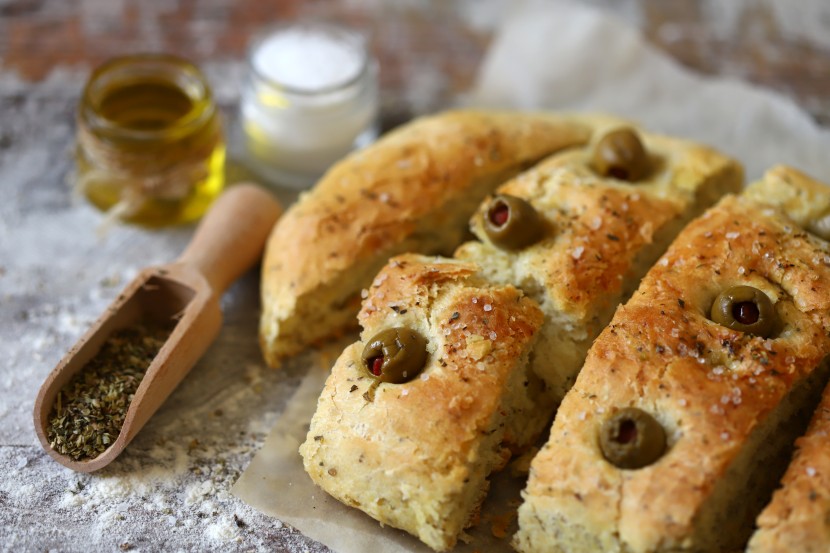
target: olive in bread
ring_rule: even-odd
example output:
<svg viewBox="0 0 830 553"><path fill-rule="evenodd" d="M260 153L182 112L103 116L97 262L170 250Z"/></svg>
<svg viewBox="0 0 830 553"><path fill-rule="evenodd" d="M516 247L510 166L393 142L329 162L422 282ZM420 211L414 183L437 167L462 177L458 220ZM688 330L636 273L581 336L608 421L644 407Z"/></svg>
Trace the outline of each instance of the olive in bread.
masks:
<svg viewBox="0 0 830 553"><path fill-rule="evenodd" d="M810 209L798 201L816 191L787 168L777 168L742 195L729 195L688 226L644 278L639 288L593 344L575 384L560 405L547 443L532 462L514 544L522 552L595 552L731 551L744 547L757 516L786 465L792 442L803 428L827 377L830 348L830 264L826 263L827 245L797 225L799 214ZM634 467L624 466L611 450L603 449L601 435L606 422L633 407L660 424L666 445L655 448L658 432L641 433L633 416L618 422L605 438L622 446L662 451ZM712 315L716 297L738 285L755 289L751 296L735 296L731 311L720 320ZM763 295L775 308L764 316L758 294ZM766 315L771 317L770 330L751 326ZM732 327L728 318L740 319L745 328Z"/></svg>
<svg viewBox="0 0 830 553"><path fill-rule="evenodd" d="M326 173L318 184L290 207L275 226L267 244L261 274L261 296L260 343L266 362L275 367L282 358L302 351L306 346L351 327L360 304L359 294L391 256L402 252L449 253L465 239L468 219L483 198L505 180L553 152L589 141L592 129L589 122L580 122L555 114L511 112L453 111L419 119L382 137L378 142L345 158Z"/></svg>
<svg viewBox="0 0 830 553"><path fill-rule="evenodd" d="M364 301L359 318L363 328L361 340L346 348L335 364L320 397L305 443L300 447L305 469L317 485L345 504L359 508L382 523L411 532L435 550L446 551L452 547L488 491L488 476L507 462L511 446L525 447L537 436L527 429L536 414L533 394L541 388L526 371L527 357L542 323L542 311L516 287L489 284L479 276L479 268L473 263L408 254L393 258L376 277Z"/></svg>
<svg viewBox="0 0 830 553"><path fill-rule="evenodd" d="M473 233L480 239L459 246L454 257L475 262L493 282L510 283L521 288L541 305L547 321L532 355L534 370L546 381L557 403L571 386L593 340L610 320L617 305L631 294L643 276L685 224L726 193L738 191L743 183L743 169L738 162L705 146L675 138L656 135L612 119L593 118L591 124L597 129L591 144L554 155L500 187L495 195L481 206L471 223Z"/></svg>

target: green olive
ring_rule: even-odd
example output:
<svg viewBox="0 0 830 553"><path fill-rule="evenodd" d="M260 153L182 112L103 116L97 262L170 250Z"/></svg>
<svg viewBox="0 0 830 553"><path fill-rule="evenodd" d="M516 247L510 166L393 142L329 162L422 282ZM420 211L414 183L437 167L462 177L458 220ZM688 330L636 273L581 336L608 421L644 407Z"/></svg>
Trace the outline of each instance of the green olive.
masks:
<svg viewBox="0 0 830 553"><path fill-rule="evenodd" d="M772 302L768 296L762 291L750 286L739 285L731 287L720 294L715 300L711 309L710 318L715 322L731 329L763 337L769 337L773 332L776 320L776 313Z"/></svg>
<svg viewBox="0 0 830 553"><path fill-rule="evenodd" d="M513 250L519 250L540 240L544 233L544 227L542 219L532 205L525 200L514 196L502 194L494 197L488 205L484 218L484 229L491 242L502 249Z"/></svg>
<svg viewBox="0 0 830 553"><path fill-rule="evenodd" d="M411 380L421 372L426 364L427 354L426 348L427 342L417 331L402 327L394 327L379 332L367 343L362 353L362 358L364 366L370 375L382 382L395 383L403 383Z"/></svg>
<svg viewBox="0 0 830 553"><path fill-rule="evenodd" d="M600 430L600 446L604 457L611 463L620 468L627 469L638 469L651 464L662 456L666 448L666 434L662 426L649 414L637 408L629 407L620 410L605 420Z"/></svg>
<svg viewBox="0 0 830 553"><path fill-rule="evenodd" d="M595 146L593 154L593 163L596 170L603 176L611 176L620 180L635 181L639 180L646 176L649 170L649 162L648 155L640 139L635 131L629 128L620 128L609 132L603 136Z"/></svg>

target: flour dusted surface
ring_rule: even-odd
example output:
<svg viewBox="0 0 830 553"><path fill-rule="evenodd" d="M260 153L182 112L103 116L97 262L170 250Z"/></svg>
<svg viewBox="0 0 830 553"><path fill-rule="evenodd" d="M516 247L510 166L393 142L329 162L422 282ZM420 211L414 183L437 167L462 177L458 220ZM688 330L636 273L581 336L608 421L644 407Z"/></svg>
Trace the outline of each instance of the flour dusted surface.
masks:
<svg viewBox="0 0 830 553"><path fill-rule="evenodd" d="M14 74L0 74L0 181L4 193L0 206L0 448L0 551L28 552L149 551L328 551L277 520L260 514L228 492L261 444L304 374L303 360L281 372L264 368L257 343L258 276L254 270L233 286L222 302L226 321L216 342L124 452L108 467L92 474L75 473L54 461L41 448L32 426L32 410L38 388L52 368L143 266L173 261L183 250L192 233L192 226L155 232L117 226L100 236L101 214L76 197L65 180L71 169L72 115L84 73L57 72L40 85L27 87L24 96ZM230 96L220 89L220 100Z"/></svg>

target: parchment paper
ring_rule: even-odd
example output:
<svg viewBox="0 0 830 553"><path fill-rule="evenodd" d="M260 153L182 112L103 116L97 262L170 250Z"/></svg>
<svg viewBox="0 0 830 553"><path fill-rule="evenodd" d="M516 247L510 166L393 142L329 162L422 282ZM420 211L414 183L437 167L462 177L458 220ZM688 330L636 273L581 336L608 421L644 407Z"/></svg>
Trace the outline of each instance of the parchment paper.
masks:
<svg viewBox="0 0 830 553"><path fill-rule="evenodd" d="M646 43L638 31L608 15L583 6L557 2L526 4L508 19L498 33L467 103L474 106L581 111L604 111L636 120L649 129L706 142L743 161L750 181L775 163L788 163L824 181L830 181L830 134L790 101L774 93L735 81L705 78L689 72ZM340 553L428 551L419 541L398 530L382 527L360 511L342 505L315 487L304 473L297 450L304 437L326 374L326 366L311 369L289 407L274 427L264 445L231 492L255 508L288 523ZM469 544L461 544L456 551L510 551L508 539L496 540L490 530L503 524L507 512L515 511L521 481L503 473L493 482L499 493L488 499L481 522Z"/></svg>

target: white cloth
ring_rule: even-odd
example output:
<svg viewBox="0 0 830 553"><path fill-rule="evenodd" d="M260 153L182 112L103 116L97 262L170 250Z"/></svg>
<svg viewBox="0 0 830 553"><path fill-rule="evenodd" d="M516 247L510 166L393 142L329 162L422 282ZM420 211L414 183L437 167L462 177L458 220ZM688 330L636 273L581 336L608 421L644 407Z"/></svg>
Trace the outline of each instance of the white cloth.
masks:
<svg viewBox="0 0 830 553"><path fill-rule="evenodd" d="M607 14L582 6L558 2L532 3L508 19L498 33L482 66L476 86L467 103L474 106L589 111L604 111L634 120L651 130L684 137L710 144L744 163L748 180L758 179L768 167L778 163L787 163L825 182L830 180L830 130L820 127L809 115L787 98L777 93L733 79L703 77L688 70L650 45L638 30Z"/></svg>

